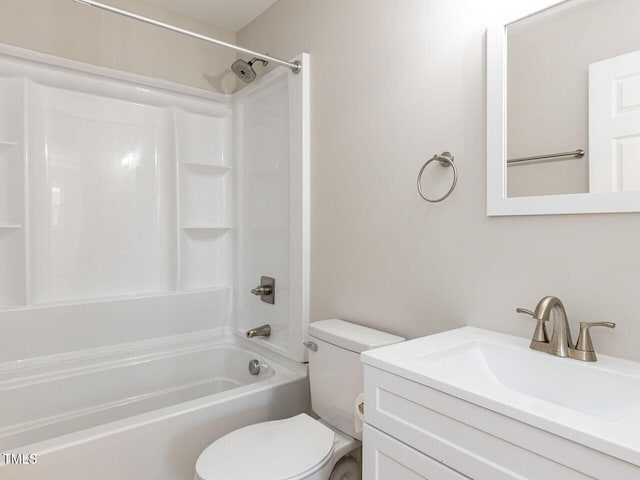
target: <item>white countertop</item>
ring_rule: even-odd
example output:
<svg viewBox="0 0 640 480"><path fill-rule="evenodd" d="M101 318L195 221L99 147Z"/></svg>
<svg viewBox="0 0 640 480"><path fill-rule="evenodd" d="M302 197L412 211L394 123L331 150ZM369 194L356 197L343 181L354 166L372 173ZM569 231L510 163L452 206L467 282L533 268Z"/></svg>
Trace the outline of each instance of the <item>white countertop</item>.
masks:
<svg viewBox="0 0 640 480"><path fill-rule="evenodd" d="M435 389L629 462L640 466L640 363L599 355L596 363L556 357L529 349L530 340L472 327L458 329L364 352L361 357L363 363L386 371Z"/></svg>

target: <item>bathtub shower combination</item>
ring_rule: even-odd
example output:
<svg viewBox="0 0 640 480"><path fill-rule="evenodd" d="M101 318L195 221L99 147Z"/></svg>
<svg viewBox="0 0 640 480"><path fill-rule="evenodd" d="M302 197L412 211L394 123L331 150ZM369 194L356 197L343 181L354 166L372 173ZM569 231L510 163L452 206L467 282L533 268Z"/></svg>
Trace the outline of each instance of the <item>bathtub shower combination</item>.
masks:
<svg viewBox="0 0 640 480"><path fill-rule="evenodd" d="M299 55L300 72L280 66L230 97L3 46L0 52L0 272L0 452L10 454L0 465L0 479L137 478L192 478L196 458L211 441L242 426L308 411L308 387L303 344L308 318L308 55ZM263 275L276 278L276 302L272 306L251 293ZM273 331L269 338L243 339L245 331L269 322Z"/></svg>

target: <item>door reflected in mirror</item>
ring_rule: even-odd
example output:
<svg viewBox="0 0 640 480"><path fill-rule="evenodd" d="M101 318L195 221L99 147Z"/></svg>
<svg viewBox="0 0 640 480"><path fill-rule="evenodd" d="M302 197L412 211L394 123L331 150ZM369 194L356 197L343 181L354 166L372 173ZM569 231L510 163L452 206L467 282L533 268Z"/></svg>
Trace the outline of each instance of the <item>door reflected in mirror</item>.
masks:
<svg viewBox="0 0 640 480"><path fill-rule="evenodd" d="M640 191L640 0L569 0L553 7L512 23L506 27L506 94L505 124L506 130L506 197L524 197L582 193Z"/></svg>

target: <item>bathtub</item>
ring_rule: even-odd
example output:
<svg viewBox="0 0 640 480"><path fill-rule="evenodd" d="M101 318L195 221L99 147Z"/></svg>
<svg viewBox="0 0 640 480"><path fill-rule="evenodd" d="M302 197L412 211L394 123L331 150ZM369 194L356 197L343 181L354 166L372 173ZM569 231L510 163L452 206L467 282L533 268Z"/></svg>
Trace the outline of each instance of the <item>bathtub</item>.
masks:
<svg viewBox="0 0 640 480"><path fill-rule="evenodd" d="M278 356L260 347L260 341L248 341L226 334L189 336L77 353L0 365L0 479L92 480L130 479L177 480L193 478L195 462L201 451L212 441L237 428L257 422L288 417L308 410L308 384L306 366ZM255 376L248 372L248 362L257 358L261 363L261 372Z"/></svg>

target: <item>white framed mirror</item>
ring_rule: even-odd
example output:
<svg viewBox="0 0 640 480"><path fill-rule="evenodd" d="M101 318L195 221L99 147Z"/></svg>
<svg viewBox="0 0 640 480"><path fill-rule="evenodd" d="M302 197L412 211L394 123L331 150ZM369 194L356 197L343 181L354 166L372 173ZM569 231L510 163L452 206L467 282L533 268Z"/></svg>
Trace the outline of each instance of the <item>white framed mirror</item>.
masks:
<svg viewBox="0 0 640 480"><path fill-rule="evenodd" d="M640 212L640 30L638 26L640 3L636 0L582 0L548 1L529 2L523 9L487 30L487 216L631 212Z"/></svg>

